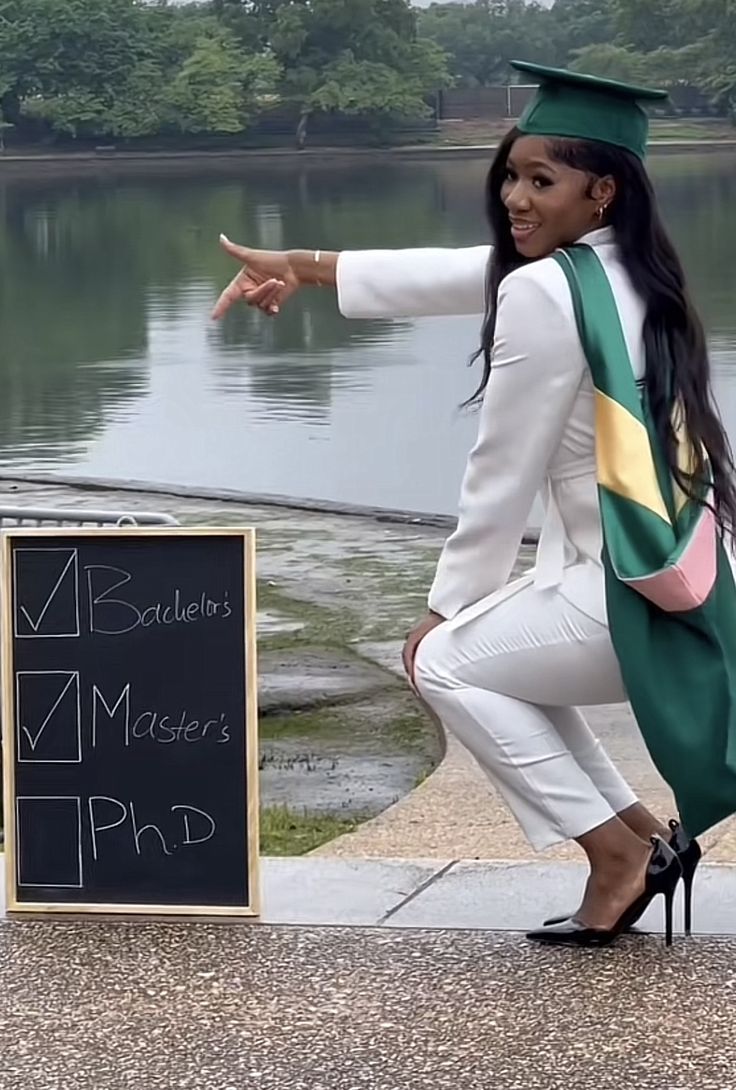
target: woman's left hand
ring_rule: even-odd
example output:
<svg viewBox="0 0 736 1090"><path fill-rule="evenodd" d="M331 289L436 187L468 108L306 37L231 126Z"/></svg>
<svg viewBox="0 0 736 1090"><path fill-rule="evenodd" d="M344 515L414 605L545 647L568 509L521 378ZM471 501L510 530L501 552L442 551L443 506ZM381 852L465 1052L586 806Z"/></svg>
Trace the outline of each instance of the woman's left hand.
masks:
<svg viewBox="0 0 736 1090"><path fill-rule="evenodd" d="M414 669L416 653L421 642L430 631L444 622L445 618L439 614L432 612L422 619L408 635L402 653L404 667L411 685L416 693L416 688L414 676Z"/></svg>

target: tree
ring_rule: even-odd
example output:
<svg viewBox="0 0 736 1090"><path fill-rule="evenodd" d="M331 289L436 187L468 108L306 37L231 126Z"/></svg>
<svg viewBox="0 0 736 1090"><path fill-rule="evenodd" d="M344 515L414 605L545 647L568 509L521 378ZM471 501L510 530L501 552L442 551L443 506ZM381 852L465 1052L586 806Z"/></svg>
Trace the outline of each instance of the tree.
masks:
<svg viewBox="0 0 736 1090"><path fill-rule="evenodd" d="M272 92L279 70L275 60L267 54L244 51L239 42L205 7L152 7L133 0L0 0L0 48L4 75L0 98L4 117L21 128L33 123L65 136L135 138L165 132L240 132L248 125L262 95Z"/></svg>
<svg viewBox="0 0 736 1090"><path fill-rule="evenodd" d="M663 35L658 44L649 29L649 6L646 19L641 19L641 9L631 0L616 0L616 21L622 40L637 41L648 48L642 57L648 82L669 86L687 84L696 87L717 105L733 112L736 108L736 0L657 0L653 14Z"/></svg>
<svg viewBox="0 0 736 1090"><path fill-rule="evenodd" d="M613 13L613 4L608 0L556 0L551 15L560 49L560 63L565 64L573 52L587 47L612 42L615 35Z"/></svg>
<svg viewBox="0 0 736 1090"><path fill-rule="evenodd" d="M450 3L433 5L419 16L419 33L437 43L447 54L450 73L456 82L465 86L483 86L506 83L510 75L508 64L510 60L518 57L543 63L556 63L559 58L553 31L554 27L552 13L537 4L525 4L523 0L476 0L469 4Z"/></svg>
<svg viewBox="0 0 736 1090"><path fill-rule="evenodd" d="M512 78L507 62L517 56L548 64L568 65L606 77L665 87L694 86L723 108L736 101L736 0L595 0L557 0L549 11L520 0L476 0L470 3L435 3L419 16L420 33L434 40L448 53L451 75L464 86L500 85Z"/></svg>
<svg viewBox="0 0 736 1090"><path fill-rule="evenodd" d="M652 82L648 59L645 55L623 47L611 44L597 44L578 50L570 66L573 70L588 73L602 77L641 85Z"/></svg>
<svg viewBox="0 0 736 1090"><path fill-rule="evenodd" d="M181 67L166 94L166 102L171 108L176 123L183 132L237 133L247 128L259 97L273 92L280 72L278 62L271 55L246 56L239 50L235 41L222 30L219 37L201 37L195 44L194 50Z"/></svg>
<svg viewBox="0 0 736 1090"><path fill-rule="evenodd" d="M620 44L634 51L649 52L663 46L678 46L682 44L678 19L678 0L647 0L646 5L639 0L614 0L614 24Z"/></svg>
<svg viewBox="0 0 736 1090"><path fill-rule="evenodd" d="M418 43L408 67L402 72L383 63L364 60L357 61L348 51L340 57L323 73L317 87L308 98L308 106L313 110L332 111L355 116L367 116L378 130L382 131L386 124L398 118L415 118L424 116L430 112L425 97L429 73L435 65L437 86L444 82L444 56L433 43Z"/></svg>
<svg viewBox="0 0 736 1090"><path fill-rule="evenodd" d="M84 116L94 110L90 100L104 98L105 92L119 84L144 55L148 46L145 17L133 0L0 0L0 53L6 85L0 104L7 121L22 124L22 104L27 100L71 95L84 98L86 104L78 107ZM58 106L62 113L69 112Z"/></svg>
<svg viewBox="0 0 736 1090"><path fill-rule="evenodd" d="M218 6L224 20L252 48L256 40L262 49L270 49L282 68L283 75L278 87L280 100L295 107L299 120L297 139L301 146L305 140L308 120L316 111L336 111L380 119L382 125L400 117L424 115L428 110L425 99L449 81L443 52L433 43L422 40L417 33L417 17L407 0L252 0L247 4L236 4L231 0L221 0Z"/></svg>

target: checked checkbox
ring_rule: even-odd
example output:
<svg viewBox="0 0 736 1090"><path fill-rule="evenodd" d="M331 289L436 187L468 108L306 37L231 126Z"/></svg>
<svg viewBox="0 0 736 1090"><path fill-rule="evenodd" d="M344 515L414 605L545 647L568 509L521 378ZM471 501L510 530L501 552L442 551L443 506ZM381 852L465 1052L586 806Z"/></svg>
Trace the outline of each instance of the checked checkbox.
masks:
<svg viewBox="0 0 736 1090"><path fill-rule="evenodd" d="M16 638L61 638L78 637L80 633L79 578L78 549L69 548L16 548L13 554L14 621Z"/></svg>
<svg viewBox="0 0 736 1090"><path fill-rule="evenodd" d="M80 764L82 759L81 729L80 675L78 671L24 671L16 674L16 717L17 731L16 742L19 763Z"/></svg>

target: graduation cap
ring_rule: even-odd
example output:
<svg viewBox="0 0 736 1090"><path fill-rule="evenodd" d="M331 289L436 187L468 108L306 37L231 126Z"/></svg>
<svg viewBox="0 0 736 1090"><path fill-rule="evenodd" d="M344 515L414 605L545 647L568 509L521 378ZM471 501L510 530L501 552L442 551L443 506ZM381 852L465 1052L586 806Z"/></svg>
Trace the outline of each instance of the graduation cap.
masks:
<svg viewBox="0 0 736 1090"><path fill-rule="evenodd" d="M645 159L649 120L642 103L665 99L669 96L666 91L639 87L612 80L521 61L511 61L514 70L537 77L540 83L536 94L525 110L518 124L518 130L527 135L554 136L595 140L625 148L641 159Z"/></svg>

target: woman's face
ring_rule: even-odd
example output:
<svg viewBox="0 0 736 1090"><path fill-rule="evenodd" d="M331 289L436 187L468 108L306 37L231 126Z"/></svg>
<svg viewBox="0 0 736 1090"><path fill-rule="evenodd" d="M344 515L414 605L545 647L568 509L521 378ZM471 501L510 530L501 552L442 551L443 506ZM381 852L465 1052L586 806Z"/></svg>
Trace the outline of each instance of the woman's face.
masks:
<svg viewBox="0 0 736 1090"><path fill-rule="evenodd" d="M596 179L591 183L590 175L551 159L547 142L543 137L523 136L515 141L508 156L506 177L501 190L501 197L511 221L511 232L517 251L528 260L547 256L559 247L572 244L589 231L601 226L606 217L597 215L597 210L610 204L615 194L615 184L612 178Z"/></svg>

